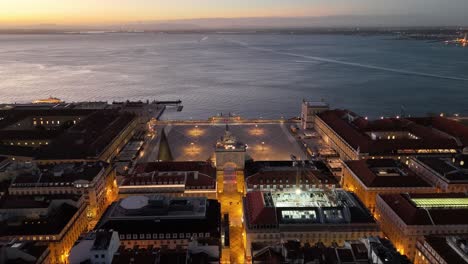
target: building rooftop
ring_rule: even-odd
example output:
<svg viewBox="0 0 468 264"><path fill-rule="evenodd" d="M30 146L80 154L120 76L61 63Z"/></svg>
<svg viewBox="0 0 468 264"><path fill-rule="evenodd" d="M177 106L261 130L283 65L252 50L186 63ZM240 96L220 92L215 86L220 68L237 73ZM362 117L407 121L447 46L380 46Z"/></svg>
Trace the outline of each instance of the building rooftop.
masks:
<svg viewBox="0 0 468 264"><path fill-rule="evenodd" d="M248 193L245 200L245 207L247 220L250 225L273 226L277 225L300 224L338 224L361 223L376 223L368 211L357 198L352 194L342 190L333 190L311 189L305 193L305 191L293 193L275 192L264 192L256 191Z"/></svg>
<svg viewBox="0 0 468 264"><path fill-rule="evenodd" d="M126 176L119 185L120 188L125 188L133 186L140 186L169 185L173 186L182 187L186 189L216 189L216 179L212 177L197 171L190 171L186 172L180 171L176 171L174 172L156 172L139 174L127 177Z"/></svg>
<svg viewBox="0 0 468 264"><path fill-rule="evenodd" d="M90 163L66 163L54 165L41 165L31 173L25 174L21 174L15 177L11 185L11 188L27 187L54 187L52 186L60 187L81 184L89 184L96 177L108 168L109 164L102 162L94 162Z"/></svg>
<svg viewBox="0 0 468 264"><path fill-rule="evenodd" d="M290 165L288 166L272 166L261 164L254 174L249 175L246 180L247 186L248 188L252 188L256 185L282 185L286 187L287 185L292 186L296 185L296 179L299 174L299 184L308 185L316 184L314 185L325 184L338 185L338 181L326 167L325 165L316 167L311 163L299 169L287 163L283 165ZM254 168L248 168L252 171ZM282 164L280 161L277 165Z"/></svg>
<svg viewBox="0 0 468 264"><path fill-rule="evenodd" d="M307 243L303 245L298 241L286 241L278 244L258 243L252 243L252 255L254 262L265 263L358 263L372 263L395 264L407 264L411 263L406 257L399 254L393 247L389 241L376 237L371 237L358 240L346 241L343 246L334 245L327 247L323 244L319 242L314 245ZM377 254L373 256L373 263L370 258L371 254Z"/></svg>
<svg viewBox="0 0 468 264"><path fill-rule="evenodd" d="M179 230L175 232L193 232L207 227L217 229L220 224L220 205L217 201L208 199L203 197L177 198L171 198L160 196L132 196L115 202L109 207L97 226L97 229L101 229L114 230L120 233L137 233L141 232L146 233L155 233L166 232L170 230Z"/></svg>
<svg viewBox="0 0 468 264"><path fill-rule="evenodd" d="M369 237L364 239L361 239L366 245L372 253L376 255L380 260L384 264L409 264L411 263L405 255L401 255L396 249L394 245L392 244L390 240L384 238L378 237Z"/></svg>
<svg viewBox="0 0 468 264"><path fill-rule="evenodd" d="M31 158L31 159L36 155L37 151L37 149L23 146L12 145L8 145L0 144L0 156L7 156L24 157Z"/></svg>
<svg viewBox="0 0 468 264"><path fill-rule="evenodd" d="M129 219L141 217L146 218L162 219L183 218L200 218L205 217L206 213L208 200L205 198L169 198L162 196L130 196L130 197L120 200L117 205L108 217L117 219L124 218L129 218Z"/></svg>
<svg viewBox="0 0 468 264"><path fill-rule="evenodd" d="M296 184L297 174L299 174L299 184L303 185L322 184L332 184L337 185L338 183L337 179L331 175L326 175L317 170L313 170L298 172L294 169L290 170L278 171L263 171L253 175L247 178L246 181L248 188L252 188L256 185L277 185L275 186L283 185L285 189L287 185L294 187Z"/></svg>
<svg viewBox="0 0 468 264"><path fill-rule="evenodd" d="M93 244L91 248L91 250L106 250L108 249L112 238L113 232L113 231L102 230L98 230L95 235L94 243Z"/></svg>
<svg viewBox="0 0 468 264"><path fill-rule="evenodd" d="M39 152L37 159L43 160L56 159L81 159L94 158L100 155L105 149L136 117L134 114L126 112L121 113L117 110L102 110L93 113L83 120L68 130Z"/></svg>
<svg viewBox="0 0 468 264"><path fill-rule="evenodd" d="M456 158L429 157L416 157L417 161L429 167L432 171L436 172L437 176L446 180L450 182L468 182L468 155L464 155L459 157L462 159Z"/></svg>
<svg viewBox="0 0 468 264"><path fill-rule="evenodd" d="M0 213L2 210L15 209L21 209L48 208L53 201L60 200L70 200L76 202L80 200L81 196L72 194L51 194L49 195L5 195L0 198Z"/></svg>
<svg viewBox="0 0 468 264"><path fill-rule="evenodd" d="M46 257L49 253L48 245L40 242L25 241L21 242L15 241L10 242L0 242L0 263L15 264L32 264L41 263Z"/></svg>
<svg viewBox="0 0 468 264"><path fill-rule="evenodd" d="M382 200L408 225L468 225L466 221L468 218L468 195L461 193L434 193L432 194L379 194Z"/></svg>
<svg viewBox="0 0 468 264"><path fill-rule="evenodd" d="M7 141L12 140L50 140L60 135L60 134L64 132L60 130L44 130L39 129L35 130L0 130L0 138L4 143L5 144L10 145L12 144ZM35 146L30 146L33 147Z"/></svg>
<svg viewBox="0 0 468 264"><path fill-rule="evenodd" d="M30 218L29 217L23 218L9 219L0 223L0 237L11 236L19 236L42 235L55 235L60 233L79 210L80 209L67 203L62 203L62 204L54 208L46 216L42 215L38 217Z"/></svg>
<svg viewBox="0 0 468 264"><path fill-rule="evenodd" d="M468 235L460 236L442 236L432 235L430 236L425 236L423 241L427 243L446 263L466 263L468 256Z"/></svg>
<svg viewBox="0 0 468 264"><path fill-rule="evenodd" d="M69 253L68 263L91 263L90 259L94 257L95 254L99 253L95 251L106 251L106 254L114 254L118 249L110 245L119 243L118 233L114 231L110 230L98 230L83 234L82 234L74 244L72 248Z"/></svg>
<svg viewBox="0 0 468 264"><path fill-rule="evenodd" d="M207 175L211 177L216 177L216 169L211 162L201 161L178 161L180 162L174 161L176 162L159 162L141 163L137 165L134 171L136 174L156 172L194 172L196 171Z"/></svg>
<svg viewBox="0 0 468 264"><path fill-rule="evenodd" d="M410 120L421 125L434 127L434 128L450 135L454 137L461 142L464 147L468 146L468 126L467 126L461 122L438 116L432 117L410 118Z"/></svg>
<svg viewBox="0 0 468 264"><path fill-rule="evenodd" d="M462 134L451 133L447 123L451 120L444 122L439 122L440 126L435 126L429 122L423 122L419 119L412 118L386 118L378 120L368 120L350 111L337 109L323 112L317 115L322 120L330 127L355 150L372 155L392 155L418 153L424 153L428 150L439 151L450 153L455 153L455 151L464 147L456 138ZM460 122L456 126L462 130L459 126L463 126Z"/></svg>
<svg viewBox="0 0 468 264"><path fill-rule="evenodd" d="M409 188L414 187L431 187L431 185L417 175L412 171L403 163L399 161L391 159L370 159L366 160L362 160L344 161L345 165L353 172L366 187L392 187L396 188L401 187Z"/></svg>
<svg viewBox="0 0 468 264"><path fill-rule="evenodd" d="M33 105L29 107L25 106L17 106L7 110L0 110L0 129L4 129L17 123L27 118L39 117L58 116L85 116L89 115L96 110L84 109L61 108L59 107ZM15 127L15 129L20 129L20 127Z"/></svg>

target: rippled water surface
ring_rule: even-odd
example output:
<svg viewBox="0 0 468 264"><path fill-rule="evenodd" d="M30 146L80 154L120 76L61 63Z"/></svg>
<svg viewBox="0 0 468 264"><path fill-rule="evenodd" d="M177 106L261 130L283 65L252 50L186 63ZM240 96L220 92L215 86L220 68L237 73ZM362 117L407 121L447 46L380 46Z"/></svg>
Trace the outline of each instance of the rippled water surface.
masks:
<svg viewBox="0 0 468 264"><path fill-rule="evenodd" d="M104 34L100 35L0 35L0 96L2 102L25 102L44 97L55 96L67 101L91 100L182 99L185 107L182 113L167 113L166 118L206 118L219 112L232 112L249 117L265 117L294 116L298 114L302 98L329 101L334 107L349 108L361 114L373 117L398 114L403 105L407 113L418 114L433 112L468 113L468 48L449 46L435 42L395 40L388 36L371 37L330 35L254 35L214 34L209 35L189 34Z"/></svg>

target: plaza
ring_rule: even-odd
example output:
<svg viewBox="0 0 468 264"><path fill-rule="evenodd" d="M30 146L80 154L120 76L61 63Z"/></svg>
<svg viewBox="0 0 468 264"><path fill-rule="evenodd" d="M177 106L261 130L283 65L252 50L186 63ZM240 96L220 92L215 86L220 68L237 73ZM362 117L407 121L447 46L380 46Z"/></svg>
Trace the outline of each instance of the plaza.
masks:
<svg viewBox="0 0 468 264"><path fill-rule="evenodd" d="M253 123L244 123L240 124L229 124L229 129L236 137L238 141L246 145L247 149L246 153L248 158L258 161L263 161L290 160L292 155L302 159L305 155L295 139L288 129L289 125L284 123L261 123L257 124ZM215 145L218 139L224 134L226 127L224 123L204 124L180 124L174 123L158 127L158 130L164 130L174 161L205 161L212 158Z"/></svg>

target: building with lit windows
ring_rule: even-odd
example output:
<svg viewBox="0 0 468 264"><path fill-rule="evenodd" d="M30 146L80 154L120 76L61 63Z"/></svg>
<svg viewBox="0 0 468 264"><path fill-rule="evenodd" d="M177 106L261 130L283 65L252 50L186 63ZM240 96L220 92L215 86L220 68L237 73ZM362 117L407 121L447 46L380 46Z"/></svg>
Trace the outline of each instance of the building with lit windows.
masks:
<svg viewBox="0 0 468 264"><path fill-rule="evenodd" d="M285 240L298 240L302 243L313 243L321 242L327 245L334 243L343 244L345 240L355 240L367 236L376 236L380 234L379 228L373 217L361 202L351 193L338 189L311 189L303 192L264 192L256 191L247 193L244 203L244 219L246 231L246 250L247 258L251 257L252 251L250 246L254 243L261 243L273 245Z"/></svg>
<svg viewBox="0 0 468 264"><path fill-rule="evenodd" d="M148 247L161 248L172 248L181 247L186 248L191 240L196 239L215 239L220 245L221 241L221 216L220 205L218 201L209 199L203 197L173 198L161 196L131 196L113 203L108 209L96 227L96 229L113 230L118 232L121 245L127 248L132 248L135 246L142 248Z"/></svg>
<svg viewBox="0 0 468 264"><path fill-rule="evenodd" d="M457 264L468 263L468 235L456 235L452 236L436 235L432 235L428 236L425 236L421 239L417 241L416 248L416 252L414 262L416 264L450 264L452 263Z"/></svg>
<svg viewBox="0 0 468 264"><path fill-rule="evenodd" d="M297 166L293 166L293 161L270 161L268 162L251 162L246 165L247 169L246 172L247 176L245 182L247 192L256 191L273 191L295 192L297 188L304 190L319 188L334 188L339 186L338 180L326 166L323 162L315 161L317 162L306 161L302 164L294 164Z"/></svg>
<svg viewBox="0 0 468 264"><path fill-rule="evenodd" d="M110 162L133 136L135 134L140 123L136 115L128 112L120 112L117 110L101 110L92 114L85 119L70 128L38 152L35 159L42 164L62 162L93 161L101 161Z"/></svg>
<svg viewBox="0 0 468 264"><path fill-rule="evenodd" d="M121 149L133 135L137 129L141 127L139 118L133 113L116 108L106 109L82 109L78 105L70 104L60 105L54 107L50 105L16 105L0 109L0 156L6 156L13 160L36 160L42 163L49 163L83 161L109 161L118 154Z"/></svg>
<svg viewBox="0 0 468 264"><path fill-rule="evenodd" d="M145 173L124 177L119 184L119 197L123 198L134 195L152 195L157 194L174 197L206 197L210 199L217 199L217 185L216 178L196 171L166 171L162 172L158 171L154 171L149 173Z"/></svg>
<svg viewBox="0 0 468 264"><path fill-rule="evenodd" d="M377 194L395 194L411 192L414 193L427 193L436 192L436 188L410 169L407 165L400 161L391 159L369 159L365 160L356 160L344 161L342 183L344 189L355 193L371 212L375 213L376 198Z"/></svg>
<svg viewBox="0 0 468 264"><path fill-rule="evenodd" d="M83 195L86 203L88 205L86 214L90 222L90 228L94 225L106 209L117 197L118 189L115 178L115 169L109 164L102 162L96 162L92 163L65 163L54 165L39 165L27 173L20 174L14 178L8 190L10 194L17 195L47 195L72 194Z"/></svg>
<svg viewBox="0 0 468 264"><path fill-rule="evenodd" d="M211 162L202 162L197 161L193 162L159 162L143 163L136 165L133 174L129 176L119 177L118 183L119 189L119 197L123 198L136 195L154 195L156 194L173 197L205 197L211 199L217 199L217 192L216 169Z"/></svg>
<svg viewBox="0 0 468 264"><path fill-rule="evenodd" d="M468 192L468 155L462 155L451 157L414 157L409 160L409 167L416 172L429 182L436 187L438 192Z"/></svg>
<svg viewBox="0 0 468 264"><path fill-rule="evenodd" d="M428 235L447 234L461 234L468 233L468 195L461 193L439 193L437 194L379 194L377 198L376 211L382 231L392 242L399 252L408 256L410 260L414 261L417 252L416 247L417 242Z"/></svg>
<svg viewBox="0 0 468 264"><path fill-rule="evenodd" d="M461 152L464 148L468 146L468 128L461 123L442 117L418 118L404 118L400 117L390 118L384 118L377 120L369 120L350 111L337 109L319 113L315 119L315 129L321 136L340 156L344 160L355 160L369 158L378 158L389 157L393 158L416 155L452 155Z"/></svg>
<svg viewBox="0 0 468 264"><path fill-rule="evenodd" d="M0 239L10 241L15 240L20 243L29 241L38 242L47 245L50 253L48 257L48 263L66 263L71 248L81 233L86 230L88 223L86 215L86 204L83 196L64 194L59 195L31 195L23 196L11 195L3 196L0 200Z"/></svg>

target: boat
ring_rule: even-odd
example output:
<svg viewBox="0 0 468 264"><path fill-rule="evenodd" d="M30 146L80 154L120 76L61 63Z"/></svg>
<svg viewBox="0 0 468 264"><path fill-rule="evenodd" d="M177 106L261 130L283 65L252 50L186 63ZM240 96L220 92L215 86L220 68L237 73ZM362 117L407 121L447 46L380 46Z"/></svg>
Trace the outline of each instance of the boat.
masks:
<svg viewBox="0 0 468 264"><path fill-rule="evenodd" d="M50 96L49 98L43 99L34 100L32 103L35 104L57 104L65 102L58 98Z"/></svg>

